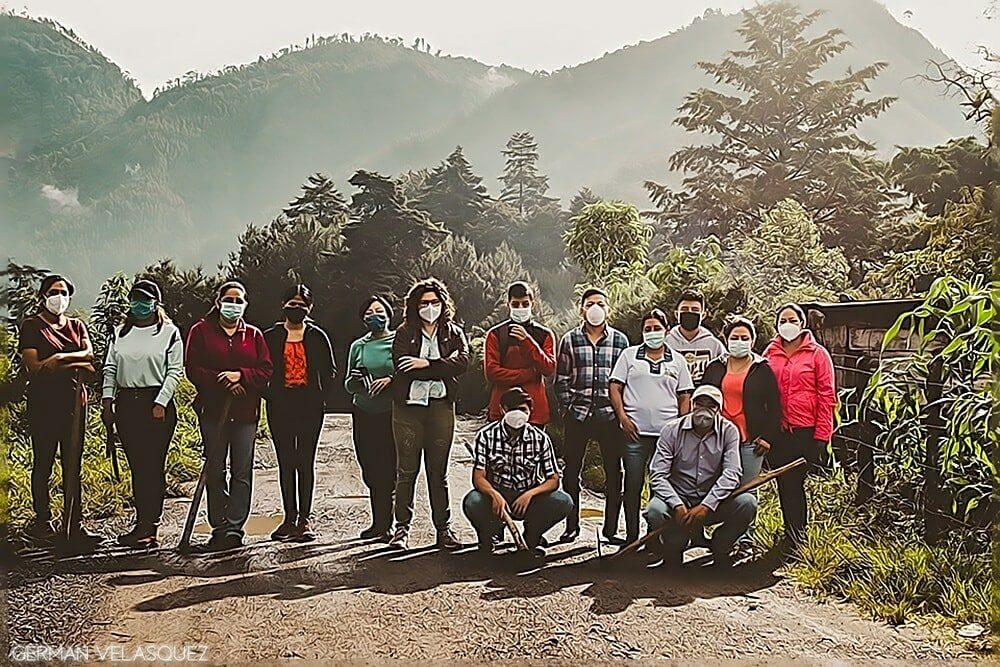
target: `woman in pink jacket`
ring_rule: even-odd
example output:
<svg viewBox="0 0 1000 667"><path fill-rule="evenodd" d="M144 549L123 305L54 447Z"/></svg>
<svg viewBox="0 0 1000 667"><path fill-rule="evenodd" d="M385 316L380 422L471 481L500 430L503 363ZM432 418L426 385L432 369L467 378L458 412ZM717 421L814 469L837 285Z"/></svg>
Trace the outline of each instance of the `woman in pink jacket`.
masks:
<svg viewBox="0 0 1000 667"><path fill-rule="evenodd" d="M778 333L763 352L777 380L782 406L782 433L768 454L768 464L773 468L786 464L799 457L805 457L809 465L787 473L778 479L779 498L784 522L786 539L795 545L803 542L807 520L807 505L804 484L809 467L818 464L832 437L836 402L834 371L831 357L805 326L805 313L798 305L788 304L777 310L776 325Z"/></svg>

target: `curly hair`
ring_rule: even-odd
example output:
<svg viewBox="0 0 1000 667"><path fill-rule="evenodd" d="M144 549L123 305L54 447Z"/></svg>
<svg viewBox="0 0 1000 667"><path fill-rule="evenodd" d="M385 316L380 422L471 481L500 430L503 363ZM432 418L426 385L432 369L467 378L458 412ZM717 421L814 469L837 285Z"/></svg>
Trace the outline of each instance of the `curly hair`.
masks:
<svg viewBox="0 0 1000 667"><path fill-rule="evenodd" d="M442 312L438 325L446 325L452 321L455 315L455 305L447 288L443 282L436 278L430 277L416 282L406 294L403 327L410 329L419 329L422 321L419 315L419 305L420 297L426 292L434 292L442 303Z"/></svg>

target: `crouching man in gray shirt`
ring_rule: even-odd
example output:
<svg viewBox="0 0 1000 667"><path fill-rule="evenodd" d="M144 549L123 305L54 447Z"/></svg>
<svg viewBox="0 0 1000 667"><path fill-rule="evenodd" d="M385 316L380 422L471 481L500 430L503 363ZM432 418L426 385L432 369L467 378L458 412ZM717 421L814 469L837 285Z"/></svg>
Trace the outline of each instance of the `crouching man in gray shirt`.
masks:
<svg viewBox="0 0 1000 667"><path fill-rule="evenodd" d="M740 440L738 428L720 415L723 399L721 391L714 386L702 385L692 395L693 409L691 413L667 423L660 433L650 465L651 498L645 514L650 531L669 525L661 535L662 554L666 565L680 565L693 531L701 532L702 526L720 524L711 538L711 549L715 566L731 567L731 552L736 541L754 520L757 510L757 501L753 494L745 493L727 500L741 479Z"/></svg>

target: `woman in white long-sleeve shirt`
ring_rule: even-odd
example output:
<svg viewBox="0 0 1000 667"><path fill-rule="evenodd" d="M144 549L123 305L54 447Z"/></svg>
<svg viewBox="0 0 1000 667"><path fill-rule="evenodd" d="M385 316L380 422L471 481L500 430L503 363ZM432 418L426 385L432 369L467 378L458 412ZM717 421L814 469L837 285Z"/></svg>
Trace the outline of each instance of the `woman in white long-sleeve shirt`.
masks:
<svg viewBox="0 0 1000 667"><path fill-rule="evenodd" d="M169 444L173 436L177 420L173 396L183 373L183 345L179 330L164 314L160 289L152 280L137 280L130 291L130 308L124 324L109 342L103 377L103 418L105 425L116 425L131 471L133 502L136 513L134 529L118 538L120 544L137 548L151 548L157 546L157 530L162 512L165 492L165 461Z"/></svg>

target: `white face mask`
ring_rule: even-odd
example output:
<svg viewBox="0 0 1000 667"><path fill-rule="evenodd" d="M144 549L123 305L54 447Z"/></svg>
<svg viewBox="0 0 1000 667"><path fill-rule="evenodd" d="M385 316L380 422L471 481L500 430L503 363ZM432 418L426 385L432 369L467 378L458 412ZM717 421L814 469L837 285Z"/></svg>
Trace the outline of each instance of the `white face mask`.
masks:
<svg viewBox="0 0 1000 667"><path fill-rule="evenodd" d="M59 294L54 294L45 298L45 307L52 315L59 316L63 315L68 308L70 301L70 296Z"/></svg>
<svg viewBox="0 0 1000 667"><path fill-rule="evenodd" d="M728 340L728 348L730 355L736 358L744 358L750 355L752 347L751 341L736 339Z"/></svg>
<svg viewBox="0 0 1000 667"><path fill-rule="evenodd" d="M643 341L646 347L653 350L661 348L664 345L666 332L662 330L655 330L643 332Z"/></svg>
<svg viewBox="0 0 1000 667"><path fill-rule="evenodd" d="M429 324L436 322L441 317L442 307L440 304L430 304L419 308L419 317Z"/></svg>
<svg viewBox="0 0 1000 667"><path fill-rule="evenodd" d="M503 417L503 423L509 428L513 430L519 430L525 427L529 419L529 414L519 409L515 409L505 413Z"/></svg>
<svg viewBox="0 0 1000 667"><path fill-rule="evenodd" d="M599 326L605 323L606 317L606 310L600 305L595 303L590 305L585 312L585 318L588 323L593 326Z"/></svg>
<svg viewBox="0 0 1000 667"><path fill-rule="evenodd" d="M795 340L802 332L802 328L799 324L792 322L785 322L778 325L778 333L781 338L788 342Z"/></svg>
<svg viewBox="0 0 1000 667"><path fill-rule="evenodd" d="M528 322L531 318L532 310L530 306L522 308L512 307L510 309L510 318L513 322L521 324Z"/></svg>

